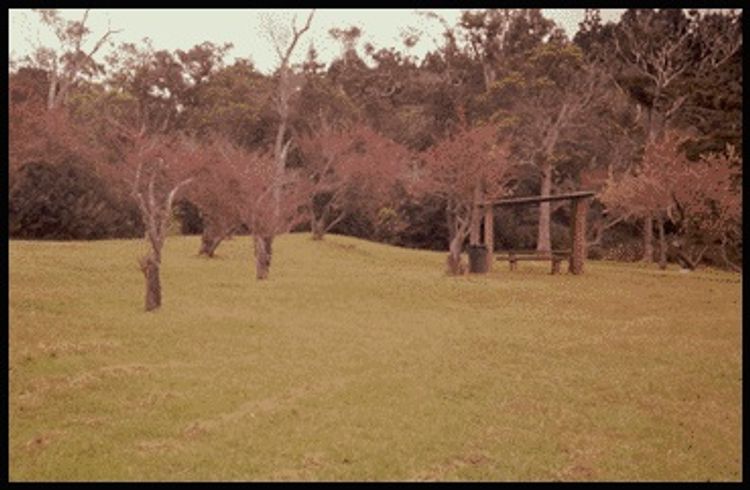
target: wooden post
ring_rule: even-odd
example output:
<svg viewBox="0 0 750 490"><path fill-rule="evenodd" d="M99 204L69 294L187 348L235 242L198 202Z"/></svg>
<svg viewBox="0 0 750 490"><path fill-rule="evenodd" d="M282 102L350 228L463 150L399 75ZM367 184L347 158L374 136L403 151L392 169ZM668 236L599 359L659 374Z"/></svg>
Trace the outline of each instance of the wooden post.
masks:
<svg viewBox="0 0 750 490"><path fill-rule="evenodd" d="M561 262L560 258L556 257L553 256L552 263L551 273L552 275L559 274L560 270L560 262Z"/></svg>
<svg viewBox="0 0 750 490"><path fill-rule="evenodd" d="M470 219L470 224L469 245L479 245L481 238L481 224L482 220L480 203L481 197L481 189L477 186L474 191L474 196Z"/></svg>
<svg viewBox="0 0 750 490"><path fill-rule="evenodd" d="M492 265L494 261L494 208L490 205L485 207L484 211L484 242L487 249L487 270L489 273L492 269Z"/></svg>
<svg viewBox="0 0 750 490"><path fill-rule="evenodd" d="M588 207L588 198L573 198L571 208L573 221L571 227L571 253L569 261L569 272L573 274L582 274L586 253L586 242L585 238L586 218Z"/></svg>
<svg viewBox="0 0 750 490"><path fill-rule="evenodd" d="M659 266L661 270L665 270L667 266L667 254L666 256L667 246L664 227L664 218L660 212L656 217L659 235Z"/></svg>
<svg viewBox="0 0 750 490"><path fill-rule="evenodd" d="M469 245L479 245L481 236L481 219L480 213L478 208L474 207L471 213L470 222Z"/></svg>

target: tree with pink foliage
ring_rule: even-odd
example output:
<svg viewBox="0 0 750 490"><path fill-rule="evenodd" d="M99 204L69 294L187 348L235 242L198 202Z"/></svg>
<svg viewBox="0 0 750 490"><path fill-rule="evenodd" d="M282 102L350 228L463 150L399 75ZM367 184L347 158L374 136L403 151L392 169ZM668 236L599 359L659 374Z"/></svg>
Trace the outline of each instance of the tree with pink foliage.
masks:
<svg viewBox="0 0 750 490"><path fill-rule="evenodd" d="M273 153L259 150L250 151L240 147L223 138L215 138L210 145L210 152L218 159L214 164L224 168L224 176L232 179L233 194L224 199L238 199L232 212L237 212L241 221L252 232L256 265L256 279L267 279L270 271L273 240L277 235L288 232L295 226L308 218L304 209L306 203L301 188L298 172L287 169L280 177L277 171L276 161Z"/></svg>
<svg viewBox="0 0 750 490"><path fill-rule="evenodd" d="M677 243L681 254L688 260L693 253L695 258L686 261L689 268L695 268L705 251L711 247L716 247L726 266L735 271L741 271L741 266L729 258L728 249L737 247L742 241L742 231L741 158L733 146L727 145L724 152L703 155L700 161L692 165L690 182L677 188L674 195L676 208L673 218L677 221L680 239Z"/></svg>
<svg viewBox="0 0 750 490"><path fill-rule="evenodd" d="M244 200L238 176L234 170L219 153L214 153L213 157L209 163L202 171L199 179L187 189L186 196L190 201L198 207L203 224L203 229L200 248L198 254L211 258L222 241L230 237L242 227L242 207Z"/></svg>
<svg viewBox="0 0 750 490"><path fill-rule="evenodd" d="M147 253L139 259L140 268L144 275L146 284L145 307L146 311L151 311L160 307L162 302L160 275L162 252L172 214L172 207L175 200L196 177L206 162L206 156L203 147L196 141L180 135L153 134L149 135L144 132L124 132L120 135L129 139L124 151L125 159L117 165L107 165L103 170L114 185L129 189L139 208L145 229L145 238L149 247Z"/></svg>
<svg viewBox="0 0 750 490"><path fill-rule="evenodd" d="M722 251L726 257L726 245L735 239L737 226L740 221L741 198L738 191L738 181L740 174L739 158L733 148L729 147L724 155L708 154L696 162L689 161L682 147L690 139L687 134L670 129L659 138L647 144L638 173L630 173L617 180L610 178L601 195L602 201L613 215L641 218L649 215L655 217L658 229L660 249L659 262L661 269L666 268L668 246L664 226L667 221L672 222L677 228L678 239L674 241L677 256L684 267L691 269L697 267L709 247L722 243Z"/></svg>
<svg viewBox="0 0 750 490"><path fill-rule="evenodd" d="M407 167L410 154L403 146L379 134L366 125L358 124L345 128L337 128L324 123L320 128L310 134L299 137L298 144L305 162L303 170L313 239L319 240L337 224L355 210L373 218L378 211L391 202L394 188Z"/></svg>
<svg viewBox="0 0 750 490"><path fill-rule="evenodd" d="M513 174L510 159L510 143L499 135L496 127L489 125L470 127L462 119L462 124L450 135L423 153L423 165L419 170L420 174L416 187L423 193L439 196L446 201L446 214L449 233L449 254L447 259L448 273L454 275L462 274L464 270L460 255L471 228L481 217L477 211L480 201L498 199L507 194L507 189Z"/></svg>

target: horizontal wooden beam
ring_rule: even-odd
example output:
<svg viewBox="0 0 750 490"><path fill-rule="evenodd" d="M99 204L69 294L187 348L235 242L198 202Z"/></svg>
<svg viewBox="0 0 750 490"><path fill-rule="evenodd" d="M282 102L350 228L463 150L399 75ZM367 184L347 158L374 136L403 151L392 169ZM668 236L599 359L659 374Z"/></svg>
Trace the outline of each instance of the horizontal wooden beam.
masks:
<svg viewBox="0 0 750 490"><path fill-rule="evenodd" d="M505 254L528 255L539 255L544 253L536 250L526 249L504 249L495 251L495 254ZM568 249L559 249L557 250L551 250L550 253L555 254L570 254L572 250Z"/></svg>
<svg viewBox="0 0 750 490"><path fill-rule="evenodd" d="M538 203L562 200L575 200L593 197L596 193L593 191L579 191L571 193L553 195L545 197L539 196L534 196L513 198L509 198L495 201L491 201L480 203L480 207L491 206L507 206Z"/></svg>

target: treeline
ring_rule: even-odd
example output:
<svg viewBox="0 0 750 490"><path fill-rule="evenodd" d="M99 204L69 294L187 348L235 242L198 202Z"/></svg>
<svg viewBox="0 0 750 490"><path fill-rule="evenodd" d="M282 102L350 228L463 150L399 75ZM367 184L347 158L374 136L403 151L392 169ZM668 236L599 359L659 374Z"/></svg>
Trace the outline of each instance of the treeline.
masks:
<svg viewBox="0 0 750 490"><path fill-rule="evenodd" d="M589 255L622 260L676 261L689 268L702 262L736 269L741 260L742 13L631 9L616 23L602 23L596 10L589 10L573 40L537 9L501 9L465 12L457 25L449 25L436 14L426 14L445 29L439 45L420 60L408 54L416 39L406 36L402 47L359 46L362 32L355 27L330 30L330 35L342 45L341 55L325 67L311 45L302 64L288 62L310 23L290 26L288 45L277 45L279 67L271 76L258 72L249 60L226 61L227 47L206 42L183 51L160 51L147 44L120 44L109 57L100 56L101 47L117 40L117 32L92 33L83 20L66 21L54 11L39 11L40 19L56 33L60 45L15 62L9 77L10 114L10 237L42 239L87 239L147 236L155 253L141 264L147 277L160 259L160 245L169 228L203 235L200 253L212 256L225 236L252 232L259 262L270 264L272 237L287 230L309 230L316 239L331 231L409 247L450 250L455 260L466 239L477 241L479 222L475 203L492 197L554 194L586 188L599 192L589 212ZM498 212L494 228L497 247L546 251L567 246L570 217L566 206L544 205Z"/></svg>

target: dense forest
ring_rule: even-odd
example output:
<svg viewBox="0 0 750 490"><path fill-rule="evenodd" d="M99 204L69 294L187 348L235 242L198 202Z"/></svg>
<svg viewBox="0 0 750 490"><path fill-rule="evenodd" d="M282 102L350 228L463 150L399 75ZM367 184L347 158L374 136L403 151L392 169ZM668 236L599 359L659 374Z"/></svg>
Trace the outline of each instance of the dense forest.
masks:
<svg viewBox="0 0 750 490"><path fill-rule="evenodd" d="M546 196L584 189L597 192L588 212L588 251L590 258L676 262L689 269L702 263L739 270L742 256L741 210L742 144L742 12L669 9L628 9L617 23L602 23L597 9L588 10L573 40L537 9L466 10L455 26L443 21L442 45L419 59L409 54L415 38L406 36L401 47L361 46L361 29L344 25L329 32L341 46L341 55L326 66L304 38L315 14L296 21L275 45L279 65L272 75L261 74L249 60L226 61L228 46L207 42L171 52L143 44L118 43L116 30L93 32L84 18L68 21L52 10L38 10L40 21L57 35L59 46L43 48L11 64L9 78L9 231L11 238L68 240L146 237L152 252L140 262L145 275L157 279L162 244L169 233L203 234L200 253L212 257L225 237L252 234L260 279L268 275L273 237L284 232L309 230L317 240L330 231L403 246L456 252L477 239L479 201L510 196ZM570 211L566 205L546 204L498 210L494 225L496 248L548 250L567 246ZM291 53L308 48L304 63L291 64ZM118 47L105 57L102 47L110 42Z"/></svg>

